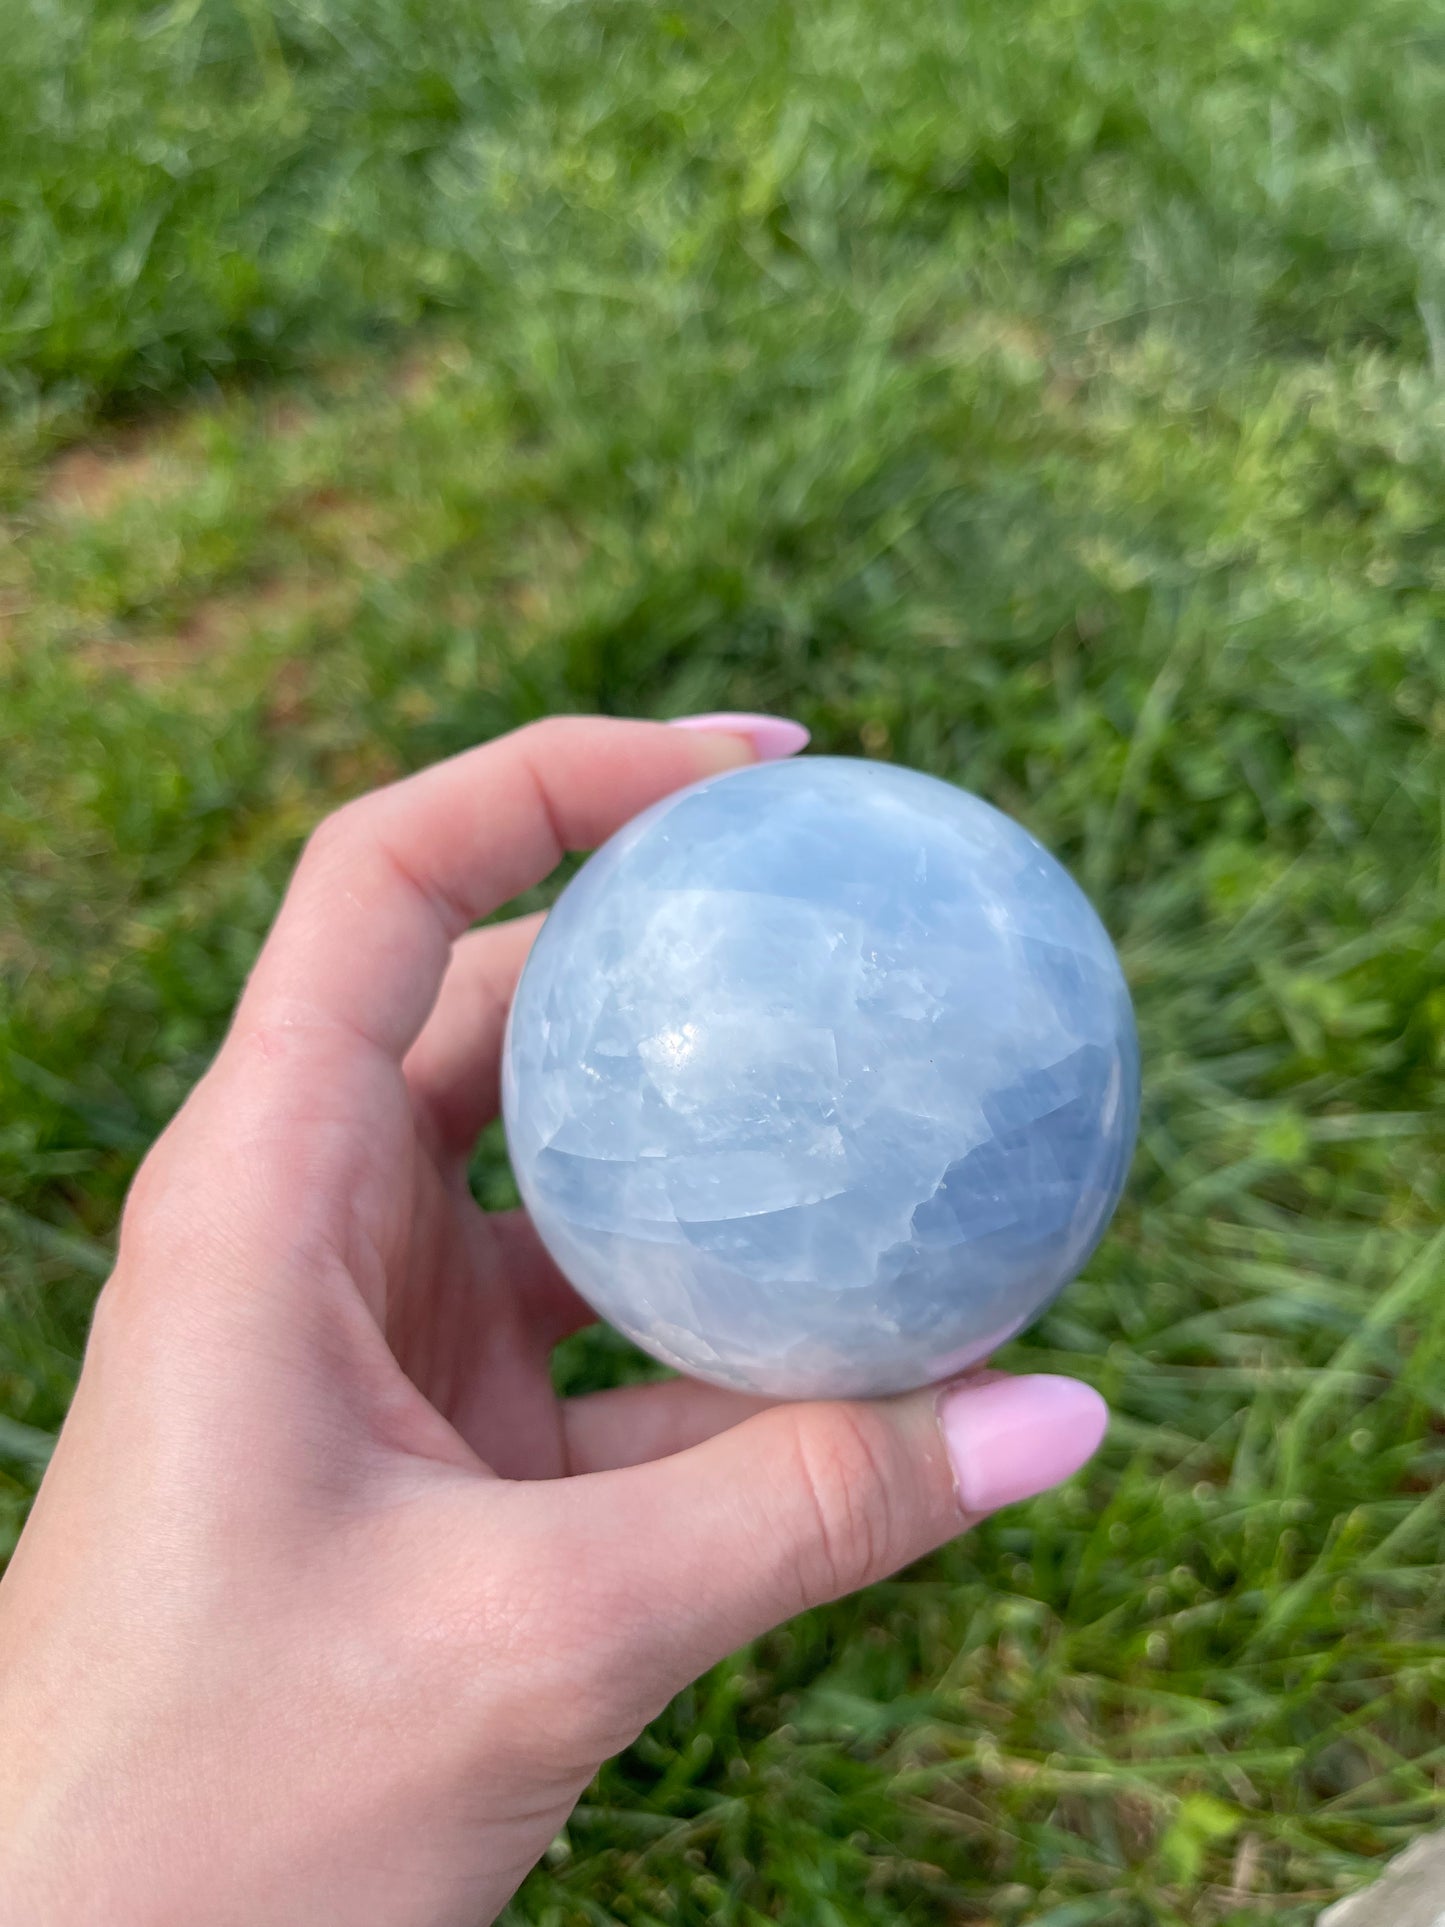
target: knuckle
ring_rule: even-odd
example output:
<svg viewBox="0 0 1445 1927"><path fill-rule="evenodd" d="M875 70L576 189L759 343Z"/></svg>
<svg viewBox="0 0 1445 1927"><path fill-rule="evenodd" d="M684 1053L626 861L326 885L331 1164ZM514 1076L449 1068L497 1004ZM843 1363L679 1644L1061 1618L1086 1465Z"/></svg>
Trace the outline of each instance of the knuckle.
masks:
<svg viewBox="0 0 1445 1927"><path fill-rule="evenodd" d="M303 857L303 863L313 868L329 865L354 849L366 835L372 813L370 796L362 796L345 803L321 819L311 833Z"/></svg>
<svg viewBox="0 0 1445 1927"><path fill-rule="evenodd" d="M800 1552L799 1580L805 1603L818 1603L869 1584L893 1570L899 1559L894 1493L896 1446L886 1421L864 1406L818 1406L797 1415L793 1437L794 1470L806 1505L809 1528Z"/></svg>
<svg viewBox="0 0 1445 1927"><path fill-rule="evenodd" d="M153 1387L167 1359L178 1360L184 1369L186 1349L193 1339L193 1320L189 1298L176 1292L163 1254L157 1254L155 1236L148 1222L121 1237L115 1266L100 1288L93 1305L86 1345L87 1371L116 1371L134 1391Z"/></svg>
<svg viewBox="0 0 1445 1927"><path fill-rule="evenodd" d="M149 1274L146 1259L164 1244L169 1225L175 1214L178 1187L176 1170L177 1116L138 1166L122 1208L117 1237L118 1263L97 1304L102 1306L117 1293L124 1301L134 1297L139 1283Z"/></svg>
<svg viewBox="0 0 1445 1927"><path fill-rule="evenodd" d="M550 757L563 750L575 739L582 718L564 715L552 715L521 725L513 734L513 740L528 753L533 752Z"/></svg>
<svg viewBox="0 0 1445 1927"><path fill-rule="evenodd" d="M137 1290L137 1275L133 1268L119 1263L101 1286L93 1305L86 1353L91 1357L97 1354L108 1355L117 1349L125 1347L134 1328L138 1311L143 1311L146 1303L146 1293Z"/></svg>

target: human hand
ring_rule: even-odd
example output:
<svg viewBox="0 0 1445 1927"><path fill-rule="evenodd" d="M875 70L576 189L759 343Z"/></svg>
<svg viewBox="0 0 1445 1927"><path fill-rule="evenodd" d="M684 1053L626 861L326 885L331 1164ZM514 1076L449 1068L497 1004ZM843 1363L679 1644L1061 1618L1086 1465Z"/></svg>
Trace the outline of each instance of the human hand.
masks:
<svg viewBox="0 0 1445 1927"><path fill-rule="evenodd" d="M550 1349L592 1316L550 1265L522 1214L483 1214L466 1188L470 1147L496 1107L499 1044L511 990L539 919L467 928L668 791L782 745L740 718L697 729L574 717L527 728L344 807L311 839L218 1057L138 1173L69 1418L0 1597L0 1895L28 1927L283 1927L474 1927L502 1907L596 1770L698 1671L789 1615L894 1571L992 1510L1065 1478L1093 1452L1106 1422L1098 1395L1068 1379L989 1376L876 1403L775 1406L680 1379L558 1402L549 1387Z"/></svg>

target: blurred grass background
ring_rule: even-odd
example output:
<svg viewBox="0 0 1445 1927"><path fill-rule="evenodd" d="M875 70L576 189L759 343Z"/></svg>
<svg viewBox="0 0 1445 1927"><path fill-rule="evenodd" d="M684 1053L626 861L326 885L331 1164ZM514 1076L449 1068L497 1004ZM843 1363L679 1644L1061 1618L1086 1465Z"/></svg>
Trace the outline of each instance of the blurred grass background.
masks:
<svg viewBox="0 0 1445 1927"><path fill-rule="evenodd" d="M67 1399L128 1174L211 1052L301 838L323 809L359 788L550 709L775 708L804 718L822 749L897 758L967 783L1021 817L1077 869L1122 945L1145 1037L1146 1119L1129 1200L1085 1279L1015 1354L1092 1378L1119 1413L1106 1454L1084 1479L865 1597L799 1621L702 1682L601 1779L514 1906L516 1923L943 1923L1059 1927L1299 1923L1445 1809L1445 1246L1445 18L1434 0L981 0L966 9L910 0L10 0L0 52L0 1079L0 1531L12 1543ZM573 1381L628 1369L615 1347L590 1339L563 1362ZM478 1165L484 1193L506 1185L495 1137Z"/></svg>

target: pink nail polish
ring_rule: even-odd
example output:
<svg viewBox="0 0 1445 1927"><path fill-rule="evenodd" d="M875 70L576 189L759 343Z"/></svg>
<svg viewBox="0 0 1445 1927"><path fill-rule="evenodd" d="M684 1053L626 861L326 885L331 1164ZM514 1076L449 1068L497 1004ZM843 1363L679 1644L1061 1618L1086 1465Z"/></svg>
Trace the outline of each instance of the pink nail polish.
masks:
<svg viewBox="0 0 1445 1927"><path fill-rule="evenodd" d="M747 739L759 761L775 760L793 755L804 748L810 740L810 732L801 724L790 719L763 714L732 712L718 712L672 720L672 727L734 735Z"/></svg>
<svg viewBox="0 0 1445 1927"><path fill-rule="evenodd" d="M1049 1489L1071 1476L1094 1455L1108 1427L1108 1408L1100 1395L1088 1386L1065 1377L1039 1375L956 1386L940 1397L937 1414L963 1512L976 1519Z"/></svg>

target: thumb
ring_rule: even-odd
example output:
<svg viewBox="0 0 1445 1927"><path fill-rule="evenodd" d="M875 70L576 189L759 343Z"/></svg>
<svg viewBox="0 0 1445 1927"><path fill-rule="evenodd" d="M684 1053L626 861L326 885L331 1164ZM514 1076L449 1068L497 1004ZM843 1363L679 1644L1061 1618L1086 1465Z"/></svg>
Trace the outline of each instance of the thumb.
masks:
<svg viewBox="0 0 1445 1927"><path fill-rule="evenodd" d="M643 1466L575 1482L589 1488L593 1529L602 1528L626 1563L628 1601L646 1621L655 1659L681 1682L789 1616L882 1578L955 1536L982 1516L1062 1482L1093 1456L1107 1428L1107 1408L1096 1391L1069 1378L1032 1376L960 1383L875 1402L797 1404L772 1408L688 1450Z"/></svg>

